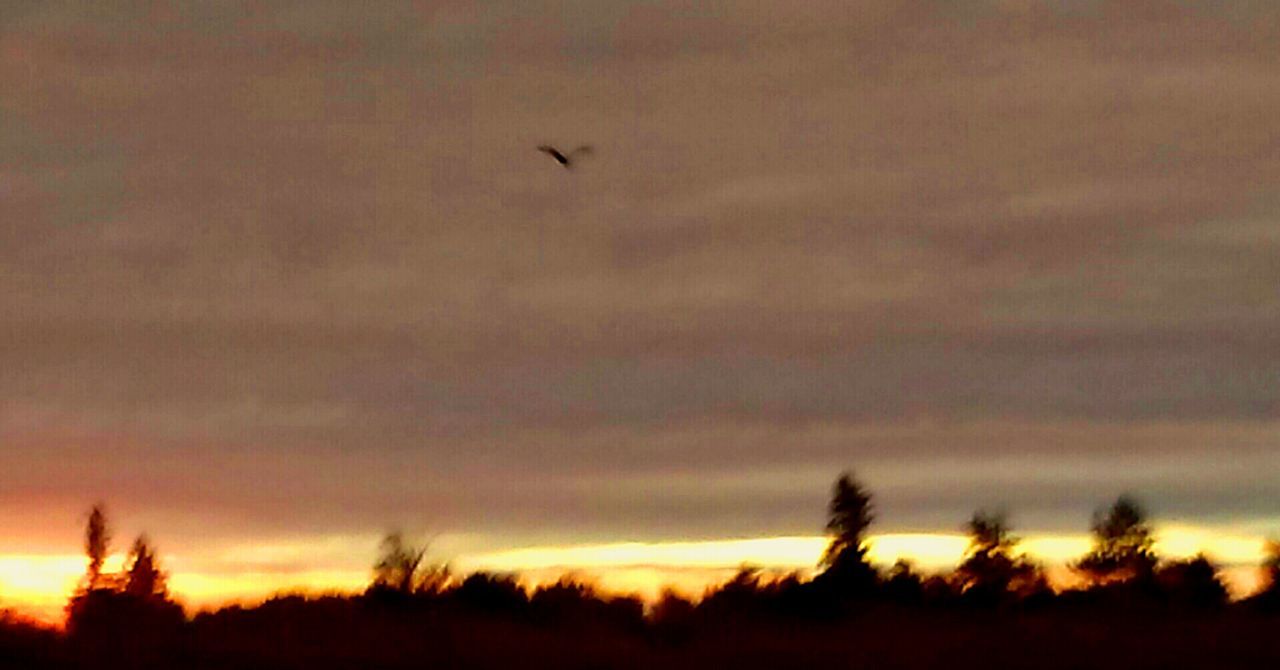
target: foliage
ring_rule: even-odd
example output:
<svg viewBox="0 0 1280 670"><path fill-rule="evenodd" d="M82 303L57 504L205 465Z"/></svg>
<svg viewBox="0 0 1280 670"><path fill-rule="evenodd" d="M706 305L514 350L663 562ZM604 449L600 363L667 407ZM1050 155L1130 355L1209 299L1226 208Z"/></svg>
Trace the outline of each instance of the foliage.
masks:
<svg viewBox="0 0 1280 670"><path fill-rule="evenodd" d="M381 545L382 553L374 567L375 584L390 589L407 593L413 591L417 572L426 552L426 547L414 547L406 544L401 532L392 532L385 537Z"/></svg>
<svg viewBox="0 0 1280 670"><path fill-rule="evenodd" d="M834 482L826 527L830 540L819 565L825 569L818 579L821 587L841 597L864 597L875 591L879 576L867 559L866 533L874 519L874 510L870 493L856 480L851 472L846 471Z"/></svg>
<svg viewBox="0 0 1280 670"><path fill-rule="evenodd" d="M128 557L124 592L133 597L145 600L165 600L167 596L166 575L160 570L155 552L145 535L140 535L135 541Z"/></svg>
<svg viewBox="0 0 1280 670"><path fill-rule="evenodd" d="M978 510L965 525L971 540L965 558L956 570L956 584L962 594L972 602L983 604L994 604L1007 600L1010 596L1033 589L1042 577L1037 566L1022 557L1014 556L1013 551L1020 540L1012 535L1004 513Z"/></svg>
<svg viewBox="0 0 1280 670"><path fill-rule="evenodd" d="M161 667L169 663L178 634L186 620L182 607L169 600L164 573L160 569L156 552L145 535L140 535L133 544L126 562L126 571L119 575L103 574L102 569L109 547L106 515L102 505L95 505L90 512L86 528L86 553L89 560L85 580L67 604L66 633L80 664L87 667Z"/></svg>
<svg viewBox="0 0 1280 670"><path fill-rule="evenodd" d="M374 576L372 590L393 592L403 594L436 594L443 590L450 580L450 572L448 566L441 564L425 564L424 559L428 549L428 545L416 546L407 544L399 531L389 533L381 542L381 553L374 567Z"/></svg>
<svg viewBox="0 0 1280 670"><path fill-rule="evenodd" d="M1092 528L1094 543L1093 549L1075 564L1076 569L1081 572L1095 585L1147 580L1151 577L1158 559L1154 553L1152 533L1147 521L1145 510L1135 499L1127 495L1121 495L1108 510L1095 512Z"/></svg>
<svg viewBox="0 0 1280 670"><path fill-rule="evenodd" d="M110 534L107 524L104 504L98 503L91 508L86 526L85 539L85 548L89 563L86 576L86 589L91 590L99 588L104 562L109 552Z"/></svg>
<svg viewBox="0 0 1280 670"><path fill-rule="evenodd" d="M1280 648L1273 645L1274 619L1244 614L1280 611L1277 582L1245 604L1230 604L1216 567L1206 556L1157 564L1143 508L1125 495L1093 519L1095 546L1076 566L1098 576L1093 589L1054 594L1039 567L1014 554L1018 543L1004 514L977 510L965 525L970 541L964 560L953 573L922 576L909 561L898 561L882 579L867 559L866 533L872 521L871 495L847 472L834 485L827 529L832 538L819 575L769 572L748 565L695 601L667 592L647 616L639 598L604 595L583 579L568 577L527 591L515 576L477 572L455 583L444 567L425 564L426 547L409 546L397 532L384 538L370 589L364 596L276 597L257 607L228 606L187 621L181 607L170 600L156 550L144 534L135 539L121 575L102 573L110 534L101 504L90 512L86 532L87 576L68 605L65 636L27 627L0 616L0 668L81 667L87 668L368 667L775 667L780 666L937 667L973 659L984 667L1021 667L1029 657L1048 667L1133 667L1134 658L1158 667L1204 667L1246 660L1264 665L1280 662ZM1264 566L1273 579L1280 573L1280 545L1272 542ZM1176 644L1178 653L1148 658L1149 649ZM1221 617L1206 617L1203 610L1228 609ZM974 612L974 605L1000 605L986 612ZM1132 588L1134 577L1146 575L1140 589Z"/></svg>
<svg viewBox="0 0 1280 670"><path fill-rule="evenodd" d="M826 530L831 540L821 559L821 566L830 568L848 560L863 560L866 552L865 535L875 517L870 495L854 478L852 472L845 472L837 480L833 487Z"/></svg>

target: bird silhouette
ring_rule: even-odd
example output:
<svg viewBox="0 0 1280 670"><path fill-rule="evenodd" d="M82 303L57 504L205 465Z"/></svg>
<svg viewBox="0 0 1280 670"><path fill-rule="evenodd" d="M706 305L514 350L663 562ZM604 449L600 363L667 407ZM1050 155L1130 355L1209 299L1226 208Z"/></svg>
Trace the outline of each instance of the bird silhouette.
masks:
<svg viewBox="0 0 1280 670"><path fill-rule="evenodd" d="M566 169L571 169L575 160L578 156L587 155L593 151L591 145L582 145L566 153L559 150L555 147L548 145L540 145L536 149L549 155L558 163Z"/></svg>

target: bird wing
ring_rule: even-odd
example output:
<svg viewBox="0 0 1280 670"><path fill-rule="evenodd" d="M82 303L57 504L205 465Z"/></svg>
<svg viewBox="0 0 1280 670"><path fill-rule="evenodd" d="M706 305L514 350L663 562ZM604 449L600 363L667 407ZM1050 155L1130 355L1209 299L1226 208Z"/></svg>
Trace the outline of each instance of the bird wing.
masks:
<svg viewBox="0 0 1280 670"><path fill-rule="evenodd" d="M581 145L575 149L570 152L569 156L585 155L590 155L593 151L593 147L590 145Z"/></svg>
<svg viewBox="0 0 1280 670"><path fill-rule="evenodd" d="M568 162L568 158L553 146L546 145L537 146L538 150L551 155L554 159L563 164Z"/></svg>

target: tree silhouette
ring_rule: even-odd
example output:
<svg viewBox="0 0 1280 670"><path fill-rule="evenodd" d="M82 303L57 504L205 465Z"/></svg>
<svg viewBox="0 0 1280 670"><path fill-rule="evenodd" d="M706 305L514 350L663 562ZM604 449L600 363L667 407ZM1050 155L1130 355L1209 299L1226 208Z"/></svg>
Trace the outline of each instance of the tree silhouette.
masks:
<svg viewBox="0 0 1280 670"><path fill-rule="evenodd" d="M1147 521L1145 510L1135 499L1127 495L1121 495L1108 510L1095 512L1092 528L1094 543L1093 549L1076 563L1075 568L1086 575L1093 584L1098 585L1149 579L1158 560L1153 550L1152 533Z"/></svg>
<svg viewBox="0 0 1280 670"><path fill-rule="evenodd" d="M1037 572L1034 565L1012 554L1019 540L1010 533L1005 513L977 510L965 526L971 540L965 558L956 571L957 584L963 595L974 601L991 604L999 601L1024 585Z"/></svg>
<svg viewBox="0 0 1280 670"><path fill-rule="evenodd" d="M103 574L102 569L108 550L109 533L103 505L97 504L91 510L86 528L86 550L89 560L85 583L68 602L66 626L69 641L82 667L172 667L176 642L186 617L180 605L168 600L164 576L159 567L155 552L144 534L135 540L126 562L126 572L120 575Z"/></svg>
<svg viewBox="0 0 1280 670"><path fill-rule="evenodd" d="M374 587L406 594L426 591L437 592L447 580L447 570L441 566L425 566L423 562L428 546L415 546L407 544L400 532L395 531L388 534L381 542L381 553L374 567Z"/></svg>
<svg viewBox="0 0 1280 670"><path fill-rule="evenodd" d="M831 539L821 559L820 566L826 568L821 577L823 581L845 595L865 594L874 589L878 579L878 575L867 559L866 533L874 518L871 496L854 477L852 472L846 471L840 475L833 487L826 530Z"/></svg>
<svg viewBox="0 0 1280 670"><path fill-rule="evenodd" d="M826 530L831 539L821 559L821 566L830 568L851 560L862 561L866 553L865 534L874 519L871 497L853 477L852 472L845 472L837 480L833 487Z"/></svg>
<svg viewBox="0 0 1280 670"><path fill-rule="evenodd" d="M97 503L91 508L86 526L85 537L85 548L89 561L86 577L86 589L90 591L100 588L102 580L102 569L109 551L110 534L106 518L105 509L103 503Z"/></svg>
<svg viewBox="0 0 1280 670"><path fill-rule="evenodd" d="M163 600L167 598L167 589L164 573L160 570L155 552L144 533L136 538L128 558L124 592L137 598Z"/></svg>

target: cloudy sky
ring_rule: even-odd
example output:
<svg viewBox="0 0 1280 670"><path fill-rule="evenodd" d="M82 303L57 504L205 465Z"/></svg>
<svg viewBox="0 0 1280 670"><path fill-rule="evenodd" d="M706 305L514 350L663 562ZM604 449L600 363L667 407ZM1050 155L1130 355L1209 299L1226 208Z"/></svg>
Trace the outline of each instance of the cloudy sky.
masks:
<svg viewBox="0 0 1280 670"><path fill-rule="evenodd" d="M1251 537L1280 533L1280 78L1280 7L1263 0L977 0L757 1L517 0L130 2L19 0L0 9L0 597L4 599L4 560L75 564L86 507L103 499L116 520L120 545L144 529L187 577L334 570L363 576L382 532L393 526L436 539L444 558L533 546L811 536L820 532L830 483L849 467L875 492L880 533L953 533L977 506L1004 506L1025 533L1084 533L1091 511L1124 490L1138 494L1161 522ZM573 172L557 168L535 145L595 145Z"/></svg>

